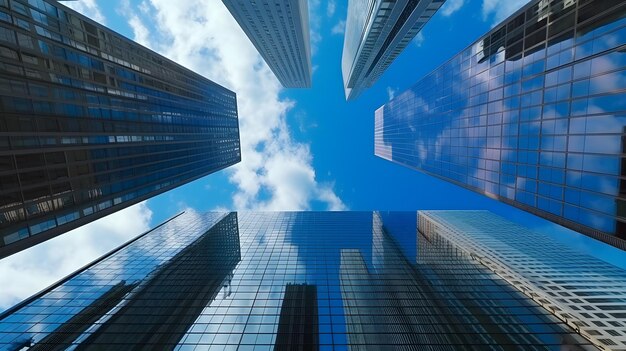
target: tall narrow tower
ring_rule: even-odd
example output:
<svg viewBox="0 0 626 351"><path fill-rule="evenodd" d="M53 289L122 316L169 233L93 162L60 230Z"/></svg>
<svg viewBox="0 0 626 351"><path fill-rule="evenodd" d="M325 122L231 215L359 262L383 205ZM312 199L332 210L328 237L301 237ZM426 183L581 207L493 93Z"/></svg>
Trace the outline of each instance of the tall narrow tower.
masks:
<svg viewBox="0 0 626 351"><path fill-rule="evenodd" d="M308 8L307 0L223 0L223 2L284 87L289 88L310 88L312 72Z"/></svg>
<svg viewBox="0 0 626 351"><path fill-rule="evenodd" d="M342 68L346 100L354 99L365 89L371 87L443 4L446 0L349 0L342 60Z"/></svg>

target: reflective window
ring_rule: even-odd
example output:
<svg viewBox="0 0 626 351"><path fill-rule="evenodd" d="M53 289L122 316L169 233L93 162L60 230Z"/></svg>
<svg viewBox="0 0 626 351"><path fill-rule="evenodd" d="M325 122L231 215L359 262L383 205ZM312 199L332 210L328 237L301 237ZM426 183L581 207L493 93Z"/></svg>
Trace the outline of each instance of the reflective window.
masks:
<svg viewBox="0 0 626 351"><path fill-rule="evenodd" d="M137 347L178 350L195 349L325 350L368 349L458 349L470 345L478 349L508 348L561 350L564 346L588 348L602 345L605 334L618 341L626 339L622 326L626 317L606 317L624 307L624 286L626 271L568 248L548 237L484 211L427 211L418 213L412 212L199 213L187 211L24 303L0 315L0 346L116 350ZM587 287L590 281L613 302L609 305L597 299ZM549 211L560 213L559 204L546 197L537 201ZM581 331L584 338L564 323L565 319Z"/></svg>
<svg viewBox="0 0 626 351"><path fill-rule="evenodd" d="M11 137L0 137L0 148L18 154L43 156L46 150L62 150L56 169L47 169L49 164L42 159L21 159L6 171L19 176L21 183L9 191L24 193L22 203L12 201L0 211L0 235L11 233L26 225L33 230L32 235L46 231L57 221L66 232L77 225L71 222L88 217L96 219L112 206L118 209L233 164L240 160L239 134L235 94L196 74L132 42L78 14L69 14L54 0L12 0L10 12L0 12L13 16L15 22L0 20L0 71L10 73L13 78L8 81L4 73L0 87L2 123L0 131L10 133ZM28 224L17 213L21 211L28 214ZM0 253L7 243L0 240ZM9 196L0 190L0 196Z"/></svg>
<svg viewBox="0 0 626 351"><path fill-rule="evenodd" d="M621 201L626 183L626 163L621 162L626 138L626 54L622 48L626 43L626 7L618 1L543 1L535 0L526 5L524 12L488 33L487 38L500 37L506 27L503 89L486 78L501 75L501 69L480 65L496 53L484 49L489 43L483 38L472 46L469 68L458 63L468 49L423 78L411 88L380 108L375 115L375 154L381 157L467 186L473 190L498 198L506 188L518 188L513 179L538 179L540 186L526 189L527 193L517 193L513 202L507 194L501 200L624 248L626 243L613 237L626 238L626 225L617 214L618 208L607 204ZM567 171L576 171L577 184L595 181L600 175L607 187L586 189L601 198L588 198L599 203L576 211L571 206L561 214L560 198L552 196L553 185L561 183ZM483 171L486 159L518 165L516 177L495 176ZM503 111L502 134L495 133L497 123L489 114ZM535 171L521 165L538 165L540 177ZM502 174L506 171L501 167L489 171ZM566 216L565 222L553 216ZM549 39L546 43L546 27Z"/></svg>

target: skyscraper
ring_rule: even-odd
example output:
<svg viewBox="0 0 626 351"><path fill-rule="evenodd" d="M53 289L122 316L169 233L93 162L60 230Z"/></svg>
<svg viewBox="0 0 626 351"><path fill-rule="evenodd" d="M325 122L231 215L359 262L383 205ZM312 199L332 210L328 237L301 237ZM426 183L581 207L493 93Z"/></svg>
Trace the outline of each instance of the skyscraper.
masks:
<svg viewBox="0 0 626 351"><path fill-rule="evenodd" d="M222 0L230 12L283 86L287 88L310 88L312 72L308 5L306 0L260 0L256 1L242 0Z"/></svg>
<svg viewBox="0 0 626 351"><path fill-rule="evenodd" d="M555 1L533 0L473 44L375 112L375 155L443 179L517 207L626 250L626 192L623 186L626 173L624 158L626 95L624 82L626 63L626 2L605 0L582 1Z"/></svg>
<svg viewBox="0 0 626 351"><path fill-rule="evenodd" d="M420 1L410 0L349 0L345 31L342 59L342 70L346 100L354 99L365 89L371 87L443 4L446 0L424 0Z"/></svg>
<svg viewBox="0 0 626 351"><path fill-rule="evenodd" d="M54 1L0 0L0 257L6 256L133 204L236 163L240 160L240 152L236 97L234 93L125 38Z"/></svg>
<svg viewBox="0 0 626 351"><path fill-rule="evenodd" d="M419 232L430 242L441 241L461 252L465 256L496 273L500 277L551 312L601 349L612 350L622 350L626 344L626 271L598 259L569 248L545 235L508 221L487 211L419 211Z"/></svg>
<svg viewBox="0 0 626 351"><path fill-rule="evenodd" d="M457 348L470 345L476 349L512 348L525 349L593 349L590 343L532 299L518 290L515 283L500 276L441 234L416 232L417 214L413 212L371 213L367 212L207 213L186 212L154 229L35 296L0 314L0 349L15 350L26 346L36 349L131 349L137 346L159 350L236 348L269 350L390 349ZM587 266L584 273L597 276L604 267ZM614 301L611 305L626 307L625 301ZM605 304L595 300L595 306Z"/></svg>
<svg viewBox="0 0 626 351"><path fill-rule="evenodd" d="M494 279L494 274L450 243L418 234L413 239L416 252L402 252L407 249L398 243L403 236L393 235L386 223L408 222L404 213L392 213L381 215L374 213L372 234L373 244L371 269L358 250L348 249L341 250L340 278L350 344L388 344L400 349L407 344L432 345L434 349L453 346L460 348L491 349L497 345L524 349L552 345L578 345L582 339L561 328L560 333L539 337L545 330L533 330L535 323L556 324L555 319L544 312L530 299L520 299L520 294L503 279ZM403 280L403 284L390 284L386 281L393 276ZM517 310L522 305L528 315ZM509 303L515 299L520 305ZM533 321L527 325L523 320Z"/></svg>
<svg viewBox="0 0 626 351"><path fill-rule="evenodd" d="M102 321L98 329L83 341L77 350L87 350L93 346L103 349L117 350L138 345L151 344L174 345L182 339L204 309L232 279L232 272L241 259L237 220L236 213L231 213L221 219L205 232L164 263L158 266L124 298L124 303L116 313ZM145 314L149 314L151 318L145 318Z"/></svg>

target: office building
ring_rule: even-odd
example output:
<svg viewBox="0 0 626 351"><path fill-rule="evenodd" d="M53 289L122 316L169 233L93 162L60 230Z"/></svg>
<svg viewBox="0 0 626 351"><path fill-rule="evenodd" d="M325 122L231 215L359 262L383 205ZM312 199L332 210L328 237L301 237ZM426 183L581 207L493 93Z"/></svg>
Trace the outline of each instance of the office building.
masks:
<svg viewBox="0 0 626 351"><path fill-rule="evenodd" d="M492 271L518 290L529 297L576 330L595 345L604 350L623 350L626 346L626 271L603 261L569 248L546 235L506 220L487 211L419 211L419 232L430 242L441 241Z"/></svg>
<svg viewBox="0 0 626 351"><path fill-rule="evenodd" d="M527 211L626 250L626 201L624 147L626 120L626 86L624 82L626 75L626 2L601 0L585 1L533 0L480 39L375 112L375 155L440 178Z"/></svg>
<svg viewBox="0 0 626 351"><path fill-rule="evenodd" d="M436 12L446 0L349 0L342 57L342 70L346 100L355 99L363 90L372 86L401 52L413 39Z"/></svg>
<svg viewBox="0 0 626 351"><path fill-rule="evenodd" d="M287 284L285 288L276 335L274 351L284 350L287 351L296 349L299 350L319 350L319 321L317 299L317 286L304 283L302 284Z"/></svg>
<svg viewBox="0 0 626 351"><path fill-rule="evenodd" d="M310 88L312 72L308 4L307 0L260 0L256 1L242 0L222 0L225 5L283 86L287 88Z"/></svg>
<svg viewBox="0 0 626 351"><path fill-rule="evenodd" d="M452 349L470 345L476 349L595 349L590 342L523 293L511 282L497 274L450 241L436 238L431 230L424 234L417 232L417 214L413 212L338 212L198 213L189 211L170 220L29 299L0 314L0 349L82 349L117 350L138 347L163 350L222 350L232 348L262 350L400 349L413 350L432 348ZM625 301L610 303L624 307Z"/></svg>
<svg viewBox="0 0 626 351"><path fill-rule="evenodd" d="M137 44L52 0L0 0L0 258L24 249L116 211L236 163L240 160L240 150L236 94Z"/></svg>

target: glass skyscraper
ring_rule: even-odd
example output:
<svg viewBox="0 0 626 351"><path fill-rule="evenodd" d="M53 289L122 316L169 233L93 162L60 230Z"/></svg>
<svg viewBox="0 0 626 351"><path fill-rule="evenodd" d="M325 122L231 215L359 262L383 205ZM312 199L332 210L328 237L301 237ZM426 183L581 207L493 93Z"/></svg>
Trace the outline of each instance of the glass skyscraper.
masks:
<svg viewBox="0 0 626 351"><path fill-rule="evenodd" d="M545 235L508 221L487 211L419 211L419 228L421 235L431 240L441 240L445 241L491 270L565 322L594 344L604 349L622 350L626 345L626 271L596 258L569 248Z"/></svg>
<svg viewBox="0 0 626 351"><path fill-rule="evenodd" d="M517 207L626 250L626 162L624 158L626 118L626 2L617 0L534 0L453 58L419 81L411 88L377 110L375 114L375 155L443 179Z"/></svg>
<svg viewBox="0 0 626 351"><path fill-rule="evenodd" d="M342 58L342 70L346 100L354 99L365 89L371 87L443 4L446 0L349 0L344 39Z"/></svg>
<svg viewBox="0 0 626 351"><path fill-rule="evenodd" d="M463 237L478 246L487 240L459 224L478 218L475 212L452 214L429 212L420 214L420 220L415 212L340 212L206 213L186 212L170 220L29 299L0 314L0 350L94 349L107 350L140 348L166 350L331 350L395 349L406 350L471 348L478 349L595 349L590 339L582 336L560 319L559 311L541 307L542 301L524 294L517 283L488 263L489 256L482 252L479 258L458 245L457 237ZM601 266L595 260L584 258L580 263L586 267L576 275L572 269L564 279L580 286L579 277L590 280L601 277L607 265ZM600 301L604 295L595 300L587 296L582 307L612 305L612 312L626 307L626 301ZM512 224L488 217L502 231ZM589 321L609 321L593 310ZM506 241L512 239L496 233L494 240ZM624 317L616 316L611 322L624 323ZM623 348L601 344L606 350ZM622 278L615 286L624 286Z"/></svg>
<svg viewBox="0 0 626 351"><path fill-rule="evenodd" d="M308 4L308 0L260 0L256 1L244 0L222 0L225 5L283 86L287 88L307 88L311 87L312 72Z"/></svg>
<svg viewBox="0 0 626 351"><path fill-rule="evenodd" d="M0 0L0 257L6 256L133 204L241 161L236 94L129 40L54 1L46 0Z"/></svg>

